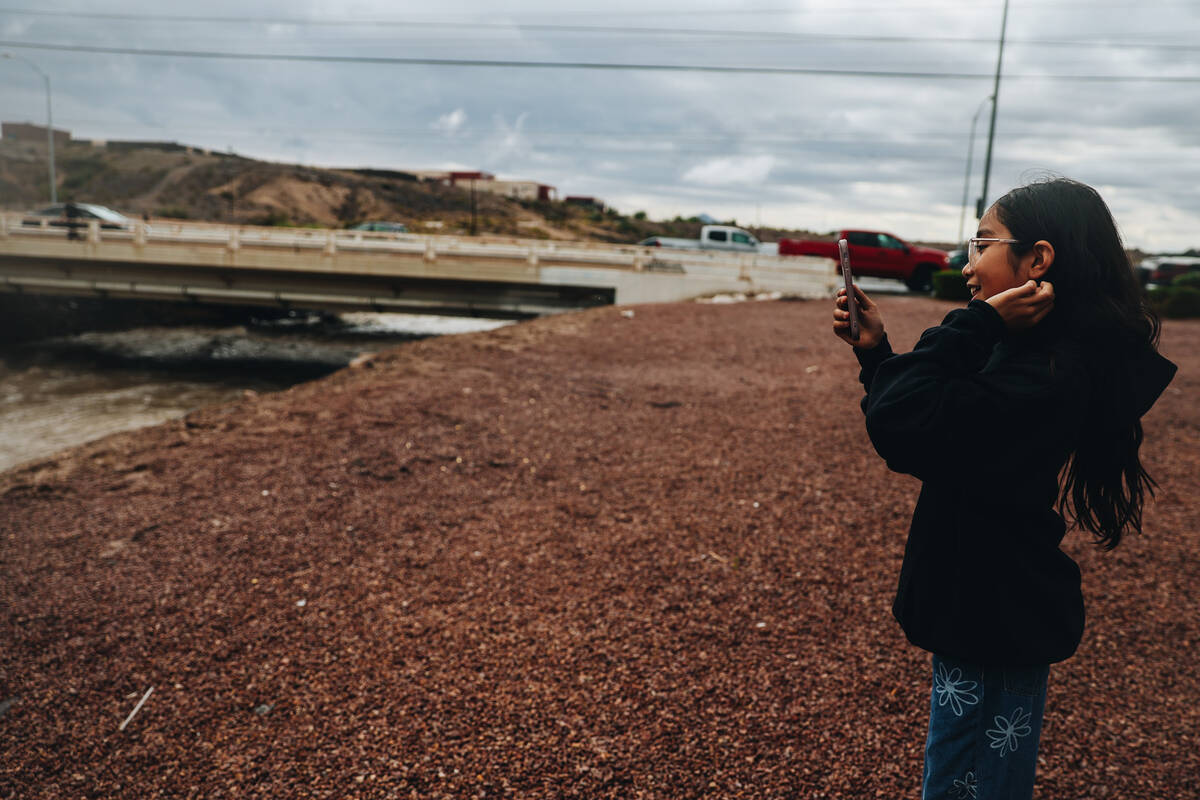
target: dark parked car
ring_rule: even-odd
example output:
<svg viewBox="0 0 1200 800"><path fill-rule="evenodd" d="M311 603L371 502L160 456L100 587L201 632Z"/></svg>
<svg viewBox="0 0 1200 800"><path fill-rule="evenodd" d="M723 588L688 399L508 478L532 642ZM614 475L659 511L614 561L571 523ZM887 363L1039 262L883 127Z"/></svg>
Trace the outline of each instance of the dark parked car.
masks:
<svg viewBox="0 0 1200 800"><path fill-rule="evenodd" d="M1144 259L1139 265L1138 273L1143 286L1151 284L1162 286L1169 285L1178 276L1192 272L1200 272L1200 257L1180 256L1157 256Z"/></svg>
<svg viewBox="0 0 1200 800"><path fill-rule="evenodd" d="M53 227L71 227L72 223L80 227L86 227L90 220L99 220L101 229L124 230L133 230L135 221L105 206L86 203L59 203L27 214L22 224L28 226L39 226L44 223Z"/></svg>
<svg viewBox="0 0 1200 800"><path fill-rule="evenodd" d="M943 269L950 270L961 271L966 264L968 259L968 252L966 248L952 250L948 253L946 266Z"/></svg>

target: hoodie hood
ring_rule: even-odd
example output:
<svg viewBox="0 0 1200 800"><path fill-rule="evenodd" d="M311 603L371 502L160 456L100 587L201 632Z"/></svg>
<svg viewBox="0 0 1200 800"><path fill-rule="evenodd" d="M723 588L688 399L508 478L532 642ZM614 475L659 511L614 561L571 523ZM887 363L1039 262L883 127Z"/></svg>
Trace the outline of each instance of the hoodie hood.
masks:
<svg viewBox="0 0 1200 800"><path fill-rule="evenodd" d="M1147 348L1140 357L1134 359L1129 366L1129 376L1132 381L1134 410L1137 418L1144 416L1157 400L1173 378L1177 370L1176 365L1151 348Z"/></svg>

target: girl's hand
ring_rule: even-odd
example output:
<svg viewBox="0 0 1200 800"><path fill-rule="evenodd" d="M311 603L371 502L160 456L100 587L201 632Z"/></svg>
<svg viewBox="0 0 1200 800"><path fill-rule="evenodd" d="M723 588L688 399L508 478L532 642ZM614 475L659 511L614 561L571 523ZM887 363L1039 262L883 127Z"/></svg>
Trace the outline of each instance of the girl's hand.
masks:
<svg viewBox="0 0 1200 800"><path fill-rule="evenodd" d="M986 302L992 305L1000 314L1009 330L1024 330L1035 326L1052 310L1054 303L1054 292L1052 284L1048 281L1042 281L1040 285L1031 280L1020 286L1006 290L988 298Z"/></svg>
<svg viewBox="0 0 1200 800"><path fill-rule="evenodd" d="M855 284L854 289L858 304L859 336L857 340L850 338L850 318L845 288L838 289L834 314L833 332L842 340L858 348L866 350L874 348L883 340L884 326L881 314L877 305L873 303Z"/></svg>

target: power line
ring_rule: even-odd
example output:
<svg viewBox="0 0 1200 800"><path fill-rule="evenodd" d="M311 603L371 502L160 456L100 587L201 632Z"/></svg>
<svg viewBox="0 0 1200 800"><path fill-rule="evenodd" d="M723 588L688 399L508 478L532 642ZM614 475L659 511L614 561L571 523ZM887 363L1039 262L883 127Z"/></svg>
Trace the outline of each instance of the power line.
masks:
<svg viewBox="0 0 1200 800"><path fill-rule="evenodd" d="M389 65L404 66L477 67L533 69L568 69L614 71L689 72L728 74L784 75L810 75L935 80L986 80L993 76L983 73L928 72L786 67L649 64L602 62L578 62L419 58L252 53L128 48L7 41L0 41L0 47L49 51L198 59ZM1112 83L1146 82L1151 83L1200 83L1200 76L1067 75L1043 73L1005 75L1010 80L1030 79Z"/></svg>
<svg viewBox="0 0 1200 800"><path fill-rule="evenodd" d="M708 37L743 40L750 39L802 42L814 41L890 43L995 44L996 37L914 36L708 29L700 28L669 28L529 23L502 23L427 21L392 19L365 19L359 20L274 17L141 14L92 12L58 12L0 8L0 12L32 16L62 17L119 21L225 24L272 24L302 26L436 28L510 31L515 30L560 33L610 34L679 38ZM1189 43L1067 40L1051 39L1010 39L1009 44L1086 48L1200 51L1200 44Z"/></svg>
<svg viewBox="0 0 1200 800"><path fill-rule="evenodd" d="M823 8L806 7L706 9L687 8L623 10L619 12L601 11L556 10L553 16L566 18L631 17L703 17L799 16L825 13L836 14L843 17L848 13L889 11L904 12L919 10L963 10L960 0L949 0L942 3L898 3L859 5L840 3L833 7ZM166 15L108 12L78 12L67 10L54 10L19 8L0 8L0 13L36 16L69 17L106 17L137 20L156 19L259 21L289 24L305 24L314 18L260 17L256 18L212 15ZM1076 8L1085 9L1135 7L1143 10L1147 4L1142 0L1029 0L1025 2L1013 2L1017 6ZM1154 6L1194 6L1194 0L1155 0ZM502 16L515 17L533 15L544 16L546 12L525 12L506 10ZM435 12L443 19L454 16L453 12ZM384 24L401 24L393 20L382 20ZM330 24L343 24L340 20L329 20ZM351 21L344 24L359 24Z"/></svg>

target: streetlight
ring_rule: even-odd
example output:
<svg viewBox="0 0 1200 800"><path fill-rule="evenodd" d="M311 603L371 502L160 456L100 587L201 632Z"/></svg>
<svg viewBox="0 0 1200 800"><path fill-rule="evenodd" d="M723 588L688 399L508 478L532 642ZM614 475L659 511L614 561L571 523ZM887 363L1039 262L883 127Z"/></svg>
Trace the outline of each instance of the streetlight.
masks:
<svg viewBox="0 0 1200 800"><path fill-rule="evenodd" d="M470 208L471 214L470 235L474 236L477 232L477 218L476 201L475 178L470 178Z"/></svg>
<svg viewBox="0 0 1200 800"><path fill-rule="evenodd" d="M961 243L963 239L963 231L967 206L968 191L973 155L973 147L978 119L986 104L994 99L990 96L982 100L972 119L968 143L966 169L962 201L962 209L960 215L960 222L957 241Z"/></svg>
<svg viewBox="0 0 1200 800"><path fill-rule="evenodd" d="M981 194L977 204L976 213L977 218L981 218L985 210L990 176L999 89L1002 71L1002 64L1009 0L1004 0L997 63L993 87L991 116L982 188Z"/></svg>
<svg viewBox="0 0 1200 800"><path fill-rule="evenodd" d="M57 203L54 146L51 107L51 84L49 76L31 61L21 56L6 52L0 55L1 58L17 60L24 62L39 74L45 82L46 94L47 120L48 162L50 194L52 204Z"/></svg>

